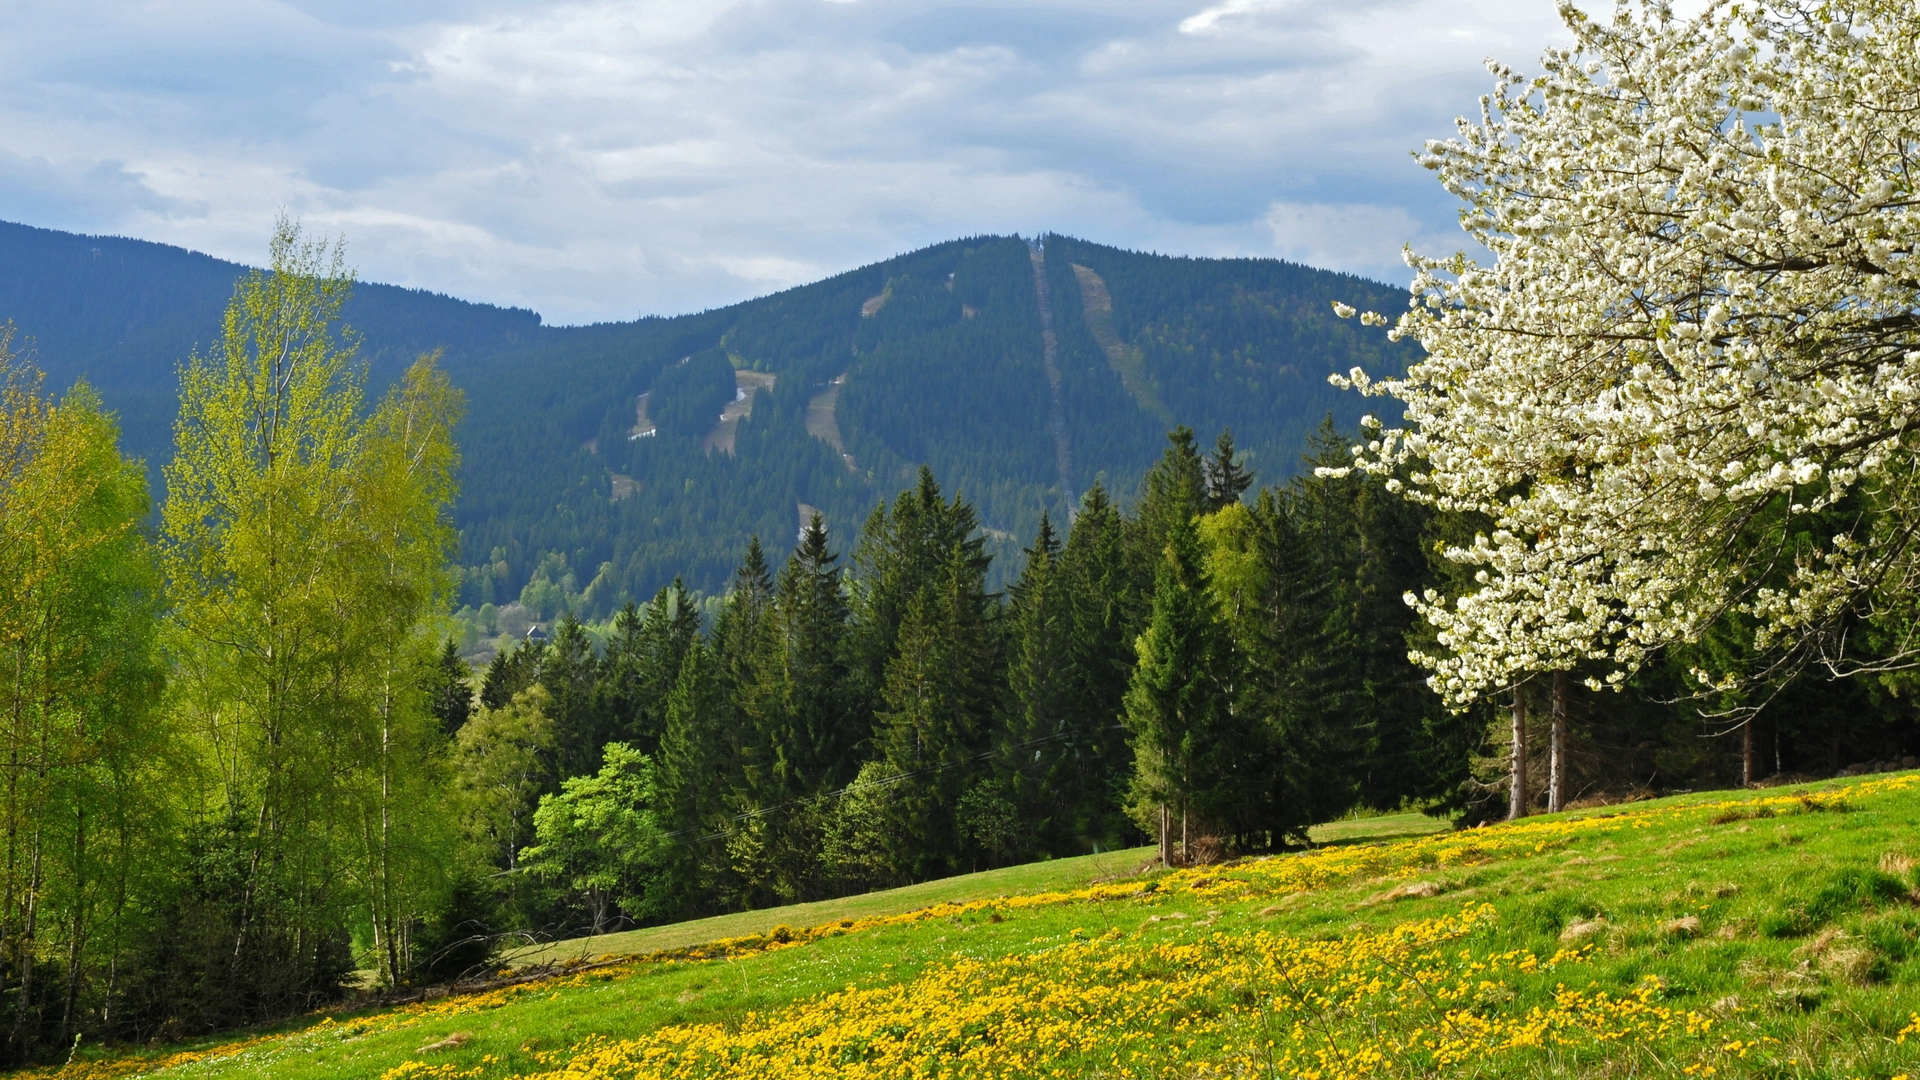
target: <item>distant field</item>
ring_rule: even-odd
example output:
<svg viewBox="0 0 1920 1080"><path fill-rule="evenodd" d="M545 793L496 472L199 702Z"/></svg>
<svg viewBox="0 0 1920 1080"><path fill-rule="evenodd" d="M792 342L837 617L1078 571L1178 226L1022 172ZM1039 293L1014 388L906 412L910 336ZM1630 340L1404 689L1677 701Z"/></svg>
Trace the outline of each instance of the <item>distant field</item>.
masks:
<svg viewBox="0 0 1920 1080"><path fill-rule="evenodd" d="M1101 854L1061 859L964 875L851 897L727 915L601 936L579 938L516 950L506 960L513 967L554 960L661 951L726 938L767 932L780 925L799 927L820 925L844 919L904 913L938 904L1083 888L1097 881L1118 880L1149 868L1157 849L1148 846ZM1447 829L1447 821L1416 813L1338 821L1312 828L1311 839L1320 844L1341 844L1424 835Z"/></svg>
<svg viewBox="0 0 1920 1080"><path fill-rule="evenodd" d="M712 934L703 950L642 956L513 987L388 1009L341 1010L265 1031L165 1047L80 1048L69 1066L25 1075L91 1080L157 1073L181 1080L725 1080L1088 1077L1129 1078L1401 1077L1884 1080L1920 1074L1920 774L1909 772L1762 791L1713 792L1400 839L1366 839L1433 828L1416 814L1351 820L1318 831L1326 847L1223 866L1125 876L1147 861L1147 849L1019 867L836 902L761 913L758 933L739 915L624 935L623 948L657 950Z"/></svg>
<svg viewBox="0 0 1920 1080"><path fill-rule="evenodd" d="M1102 854L1055 860L947 878L889 890L843 898L733 914L595 937L573 939L515 951L506 960L512 966L597 955L653 952L768 931L777 926L807 927L850 919L899 914L936 905L1010 895L1081 889L1097 880L1127 877L1155 857L1155 848L1145 847Z"/></svg>

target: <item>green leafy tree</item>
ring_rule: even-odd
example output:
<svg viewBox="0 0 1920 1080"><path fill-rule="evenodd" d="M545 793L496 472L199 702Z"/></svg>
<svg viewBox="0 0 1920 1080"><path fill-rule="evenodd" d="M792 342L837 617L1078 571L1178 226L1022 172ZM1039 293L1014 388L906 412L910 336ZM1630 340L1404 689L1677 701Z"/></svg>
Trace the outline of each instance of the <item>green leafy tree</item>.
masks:
<svg viewBox="0 0 1920 1080"><path fill-rule="evenodd" d="M564 883L585 897L592 915L592 933L604 933L613 904L638 920L664 912L669 891L663 870L669 846L659 822L653 761L622 742L605 745L603 767L593 775L568 778L559 793L543 796L533 818L537 844L521 852L521 865L530 873Z"/></svg>
<svg viewBox="0 0 1920 1080"><path fill-rule="evenodd" d="M352 286L338 249L303 241L296 226L282 220L271 241L271 270L252 272L237 285L215 354L191 358L181 371L181 405L161 524L163 563L169 586L182 713L212 766L207 810L218 819L248 823L236 837L245 865L225 903L230 935L215 984L231 988L237 1008L272 1011L303 1006L344 978L343 957L316 944L339 937L358 914L383 924L424 899L432 857L396 859L389 828L396 784L428 756L410 733L432 720L422 695L405 693L432 658L422 628L445 594L444 558L451 535L444 518L456 462L449 436L459 399L424 359L370 417L363 415L363 371L351 361L355 338L337 319ZM414 794L410 818L422 819L443 801Z"/></svg>
<svg viewBox="0 0 1920 1080"><path fill-rule="evenodd" d="M165 931L150 915L168 899L166 865L183 762L168 718L156 709L165 683L156 648L158 575L139 525L148 508L143 469L118 454L116 427L84 383L57 404L41 396L39 374L13 357L0 330L0 759L8 766L0 780L0 832L8 856L0 866L0 993L5 1001L6 1058L17 1061L52 1047L67 1046L92 1017L130 1008L126 980L116 984L114 961L143 951L143 937Z"/></svg>

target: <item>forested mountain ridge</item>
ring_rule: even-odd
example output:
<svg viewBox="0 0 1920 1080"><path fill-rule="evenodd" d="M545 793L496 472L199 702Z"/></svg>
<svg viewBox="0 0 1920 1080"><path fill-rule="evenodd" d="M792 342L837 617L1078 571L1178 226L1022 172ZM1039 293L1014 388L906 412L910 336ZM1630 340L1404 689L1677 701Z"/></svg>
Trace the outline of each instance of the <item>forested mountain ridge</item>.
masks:
<svg viewBox="0 0 1920 1080"><path fill-rule="evenodd" d="M753 533L781 553L798 533L800 506L816 508L843 534L928 463L948 487L977 501L993 552L1014 557L1045 509L1065 521L1075 495L1098 479L1127 496L1178 422L1209 434L1229 425L1252 466L1269 479L1290 473L1306 433L1328 413L1349 424L1361 403L1326 386L1327 372L1400 367L1408 358L1331 316L1332 299L1382 309L1404 302L1398 289L1269 259L1210 260L1138 254L1064 237L973 237L938 245L780 293L704 313L577 327L542 326L537 315L378 284L359 284L344 317L360 333L376 390L422 350L445 349L443 365L468 396L459 523L465 604L507 603L544 574L548 607L570 603L600 616L682 574L694 589L717 590ZM220 311L245 267L163 245L0 224L0 319L11 319L57 387L84 375L121 416L128 451L156 463L168 458L176 365L218 336ZM1044 368L1038 274L1046 279L1056 340L1057 399ZM727 439L714 438L721 406L752 388L750 399L731 406ZM1066 480L1049 421L1063 419ZM728 394L725 368L757 373Z"/></svg>

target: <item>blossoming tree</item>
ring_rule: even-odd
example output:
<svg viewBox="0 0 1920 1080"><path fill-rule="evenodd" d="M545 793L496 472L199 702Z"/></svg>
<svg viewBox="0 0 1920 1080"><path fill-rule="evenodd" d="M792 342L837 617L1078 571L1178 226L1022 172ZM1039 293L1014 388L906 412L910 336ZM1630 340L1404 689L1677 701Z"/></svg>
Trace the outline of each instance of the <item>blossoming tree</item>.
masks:
<svg viewBox="0 0 1920 1080"><path fill-rule="evenodd" d="M1458 706L1534 673L1585 666L1616 686L1661 646L1695 638L1731 612L1742 612L1775 675L1815 657L1847 671L1846 630L1864 618L1896 631L1880 662L1914 660L1920 641L1901 638L1920 591L1920 495L1913 426L1920 398L1920 20L1908 0L1714 5L1698 17L1678 18L1666 4L1637 0L1604 23L1562 4L1575 45L1547 52L1538 78L1493 65L1497 88L1451 140L1431 142L1421 160L1463 201L1462 226L1492 257L1408 258L1416 273L1412 303L1390 332L1419 340L1428 354L1403 377L1371 381L1361 370L1334 381L1405 402L1404 427L1369 419L1356 467L1405 478L1406 495L1444 509L1485 515L1493 527L1448 555L1476 569L1471 590L1408 598L1438 630L1431 685ZM1742 673L1717 670L1701 677L1729 688Z"/></svg>

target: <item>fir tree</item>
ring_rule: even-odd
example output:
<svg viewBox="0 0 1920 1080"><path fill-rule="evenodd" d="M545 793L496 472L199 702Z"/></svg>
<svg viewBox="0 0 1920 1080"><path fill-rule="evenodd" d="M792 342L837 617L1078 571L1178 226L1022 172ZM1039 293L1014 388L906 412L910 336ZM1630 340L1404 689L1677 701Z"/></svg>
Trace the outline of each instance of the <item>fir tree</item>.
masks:
<svg viewBox="0 0 1920 1080"><path fill-rule="evenodd" d="M1215 824L1205 816L1216 808L1209 789L1216 784L1215 768L1226 763L1233 749L1222 744L1227 728L1226 678L1222 669L1230 654L1193 523L1172 522L1157 577L1150 621L1137 646L1139 659L1127 695L1127 720L1136 760L1131 803L1136 820L1158 836L1162 861L1171 864L1190 853L1193 839L1208 834Z"/></svg>
<svg viewBox="0 0 1920 1080"><path fill-rule="evenodd" d="M561 621L541 661L540 682L548 694L548 710L555 727L556 774L561 778L590 774L598 769L600 748L607 738L593 707L592 695L599 675L599 664L591 641L577 617L570 611Z"/></svg>
<svg viewBox="0 0 1920 1080"><path fill-rule="evenodd" d="M1217 441L1215 451L1204 463L1203 468L1208 510L1215 511L1240 501L1243 494L1253 485L1254 477L1236 458L1231 430L1223 429Z"/></svg>
<svg viewBox="0 0 1920 1080"><path fill-rule="evenodd" d="M470 682L471 670L460 655L457 643L450 638L446 642L433 669L429 673L425 687L429 701L429 707L444 734L451 736L471 717L474 706L474 693Z"/></svg>
<svg viewBox="0 0 1920 1080"><path fill-rule="evenodd" d="M980 566L966 545L956 544L936 583L915 595L901 628L897 653L888 666L883 691L884 710L875 717L875 748L900 787L892 803L896 815L892 827L894 870L915 880L937 871L956 869L963 835L954 810L980 769L970 768L986 738L993 714L996 662Z"/></svg>

